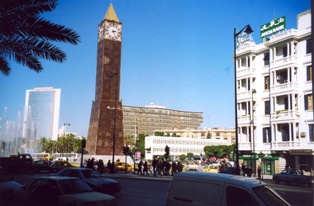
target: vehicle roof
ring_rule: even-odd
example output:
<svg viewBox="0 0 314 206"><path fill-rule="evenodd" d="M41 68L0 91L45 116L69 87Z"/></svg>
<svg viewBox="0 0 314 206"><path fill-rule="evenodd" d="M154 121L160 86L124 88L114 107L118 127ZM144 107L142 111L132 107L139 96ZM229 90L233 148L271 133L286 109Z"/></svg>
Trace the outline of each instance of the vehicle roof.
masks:
<svg viewBox="0 0 314 206"><path fill-rule="evenodd" d="M61 180L76 179L80 179L76 177L59 176L35 176L31 179L40 179L55 180Z"/></svg>
<svg viewBox="0 0 314 206"><path fill-rule="evenodd" d="M189 179L205 181L203 180L209 180L227 183L232 184L237 184L246 187L252 188L257 186L266 185L265 183L259 180L251 178L238 175L225 174L217 173L197 172L187 171L189 172L184 172L178 173L174 176L173 180L176 179Z"/></svg>

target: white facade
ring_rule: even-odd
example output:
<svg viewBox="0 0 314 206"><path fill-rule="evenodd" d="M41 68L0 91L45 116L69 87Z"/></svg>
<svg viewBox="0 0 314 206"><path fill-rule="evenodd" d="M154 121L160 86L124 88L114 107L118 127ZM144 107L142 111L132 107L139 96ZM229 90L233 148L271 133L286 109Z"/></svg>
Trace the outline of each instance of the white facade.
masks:
<svg viewBox="0 0 314 206"><path fill-rule="evenodd" d="M311 10L298 14L297 21L298 28L285 30L271 36L269 36L269 40L257 45L253 42L241 45L237 48L236 71L237 91L238 125L239 151L244 153L251 151L257 153L272 154L287 161L279 161L272 166L278 171L278 167L287 166L296 167L313 168L314 143L313 122L312 60L311 59L312 52L311 29ZM287 165L279 165L282 162Z"/></svg>
<svg viewBox="0 0 314 206"><path fill-rule="evenodd" d="M44 137L51 140L57 140L58 134L59 117L60 109L60 105L61 89L57 89L50 87L43 87L41 88L35 88L32 90L27 90L26 94L23 127L23 136L30 142L28 146L33 150L35 140Z"/></svg>
<svg viewBox="0 0 314 206"><path fill-rule="evenodd" d="M192 153L195 155L204 155L204 147L206 146L219 145L226 145L228 141L224 140L218 140L198 138L190 138L176 137L154 136L149 136L145 137L145 156L147 160L152 160L154 156L163 156L165 153L165 148L167 144L170 149L170 155L172 159L178 159L179 156L183 154L187 155L187 153Z"/></svg>

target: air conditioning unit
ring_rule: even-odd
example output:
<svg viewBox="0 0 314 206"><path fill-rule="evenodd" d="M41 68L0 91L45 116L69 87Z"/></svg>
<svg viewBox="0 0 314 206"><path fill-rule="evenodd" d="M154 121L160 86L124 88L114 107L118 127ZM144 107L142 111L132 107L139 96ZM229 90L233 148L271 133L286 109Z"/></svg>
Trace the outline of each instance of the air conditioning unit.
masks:
<svg viewBox="0 0 314 206"><path fill-rule="evenodd" d="M305 138L306 136L306 132L301 132L300 134L301 138Z"/></svg>

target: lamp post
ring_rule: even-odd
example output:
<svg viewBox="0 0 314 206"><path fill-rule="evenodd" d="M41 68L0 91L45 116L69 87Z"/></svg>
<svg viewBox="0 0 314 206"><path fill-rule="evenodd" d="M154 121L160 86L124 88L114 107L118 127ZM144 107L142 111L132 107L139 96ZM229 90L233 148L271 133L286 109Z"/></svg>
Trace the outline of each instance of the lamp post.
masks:
<svg viewBox="0 0 314 206"><path fill-rule="evenodd" d="M252 33L253 31L250 26L249 24L248 24L238 32L236 32L236 28L234 28L234 67L234 82L235 86L234 86L235 104L235 124L236 142L235 148L236 158L236 174L239 175L240 175L239 158L239 153L238 148L239 150L238 130L238 126L237 107L237 76L236 72L237 64L237 59L236 52L237 46L236 41L238 37L244 30L245 28L245 33L248 34Z"/></svg>
<svg viewBox="0 0 314 206"><path fill-rule="evenodd" d="M254 88L251 92L251 122L250 120L251 126L251 132L250 134L252 138L251 139L252 143L251 152L251 169L253 170L254 178L256 175L256 168L255 164L256 166L255 155L255 144L254 127L254 116L253 112L254 114L253 101L253 96L255 92L256 94L256 90ZM253 155L253 161L252 158L252 153Z"/></svg>

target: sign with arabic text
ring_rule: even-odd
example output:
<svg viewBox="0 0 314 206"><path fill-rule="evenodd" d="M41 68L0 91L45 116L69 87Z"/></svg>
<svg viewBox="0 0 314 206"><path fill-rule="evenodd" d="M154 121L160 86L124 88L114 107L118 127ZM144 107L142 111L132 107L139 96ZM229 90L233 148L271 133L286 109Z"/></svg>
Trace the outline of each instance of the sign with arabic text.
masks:
<svg viewBox="0 0 314 206"><path fill-rule="evenodd" d="M261 38L263 38L267 36L275 33L282 30L286 29L286 18L284 15L283 17L275 19L268 23L261 26L260 30Z"/></svg>

